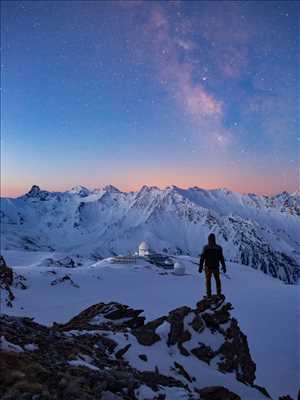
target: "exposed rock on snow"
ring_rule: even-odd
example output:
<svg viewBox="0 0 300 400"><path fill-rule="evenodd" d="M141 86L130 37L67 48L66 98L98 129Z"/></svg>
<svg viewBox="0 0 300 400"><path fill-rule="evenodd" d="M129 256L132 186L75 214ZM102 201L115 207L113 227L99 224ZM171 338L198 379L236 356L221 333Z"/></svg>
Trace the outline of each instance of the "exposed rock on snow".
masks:
<svg viewBox="0 0 300 400"><path fill-rule="evenodd" d="M71 330L93 330L97 329L122 331L131 328L136 328L144 325L145 317L139 316L144 310L135 310L125 305L113 302L109 303L110 304L100 303L96 304L88 308L73 318L66 324L60 326L60 330L66 331Z"/></svg>
<svg viewBox="0 0 300 400"><path fill-rule="evenodd" d="M77 255L78 256L71 257L67 256L59 259L47 258L40 263L39 266L46 267L54 267L54 268L58 267L71 268L75 268L83 265L81 258Z"/></svg>
<svg viewBox="0 0 300 400"><path fill-rule="evenodd" d="M3 256L0 255L0 281L1 301L5 302L6 306L11 307L15 298L15 296L12 289L13 287L23 289L23 290L27 288L26 282L26 278L20 274L13 272L12 268L8 267Z"/></svg>
<svg viewBox="0 0 300 400"><path fill-rule="evenodd" d="M51 282L51 286L53 286L62 283L66 283L66 282L70 284L74 287L79 288L79 285L75 283L71 277L67 274L66 274L60 278L56 279Z"/></svg>
<svg viewBox="0 0 300 400"><path fill-rule="evenodd" d="M236 394L231 392L227 389L221 386L214 386L212 387L204 388L199 391L200 397L201 399L206 400L241 400L241 398L237 395Z"/></svg>
<svg viewBox="0 0 300 400"><path fill-rule="evenodd" d="M255 385L255 364L250 355L246 336L241 332L236 321L230 315L231 305L214 296L211 300L203 300L199 302L196 309L182 307L172 311L167 315L145 324L140 310L135 310L119 303L100 303L88 308L65 324L56 324L52 327L45 327L34 322L28 318L19 318L2 315L0 320L4 343L9 344L1 347L0 367L2 379L0 390L1 399L29 398L52 399L147 399L206 399L211 400L266 399L263 388ZM196 349L205 347L210 349L209 357L205 357L205 352L197 353ZM223 383L219 386L207 386L210 381ZM145 393L153 393L147 397Z"/></svg>
<svg viewBox="0 0 300 400"><path fill-rule="evenodd" d="M80 186L73 187L69 192L79 196L80 197L86 197L91 194L90 190L83 186L79 185Z"/></svg>

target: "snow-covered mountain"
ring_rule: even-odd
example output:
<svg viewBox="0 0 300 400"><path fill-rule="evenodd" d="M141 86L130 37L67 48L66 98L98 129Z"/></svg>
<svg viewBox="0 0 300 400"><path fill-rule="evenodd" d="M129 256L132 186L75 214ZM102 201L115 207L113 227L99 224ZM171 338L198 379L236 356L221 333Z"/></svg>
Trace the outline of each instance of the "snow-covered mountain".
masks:
<svg viewBox="0 0 300 400"><path fill-rule="evenodd" d="M157 251L173 254L185 254L196 256L200 253L209 233L214 231L218 241L223 247L226 260L250 266L289 283L296 283L299 276L300 248L300 194L283 192L274 196L262 196L254 194L243 195L224 189L206 190L196 187L184 189L173 186L162 189L144 186L137 192L123 192L108 184L104 188L92 190L79 186L65 192L50 192L42 190L37 186L33 186L27 194L18 198L1 198L1 250L23 249L28 250L50 250L83 256L97 259L114 254L123 254L136 251L139 243L144 239Z"/></svg>

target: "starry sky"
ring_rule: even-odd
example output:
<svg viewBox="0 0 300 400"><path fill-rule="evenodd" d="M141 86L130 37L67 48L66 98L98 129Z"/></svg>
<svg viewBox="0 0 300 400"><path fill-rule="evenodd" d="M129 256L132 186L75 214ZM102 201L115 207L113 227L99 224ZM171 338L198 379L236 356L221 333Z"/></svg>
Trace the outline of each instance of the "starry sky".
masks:
<svg viewBox="0 0 300 400"><path fill-rule="evenodd" d="M1 195L13 197L25 193L34 183L47 190L65 190L79 184L94 188L112 184L123 190L136 190L143 185L215 188L222 187L241 192L272 194L285 190L292 192L299 189L299 149L300 145L299 114L299 3L295 1L198 1L130 1L1 1Z"/></svg>

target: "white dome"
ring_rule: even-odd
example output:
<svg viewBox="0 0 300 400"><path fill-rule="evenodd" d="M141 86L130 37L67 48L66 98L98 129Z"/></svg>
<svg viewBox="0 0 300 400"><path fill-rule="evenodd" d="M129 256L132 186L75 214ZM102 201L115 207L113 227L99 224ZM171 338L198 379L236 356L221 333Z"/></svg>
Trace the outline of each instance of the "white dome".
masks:
<svg viewBox="0 0 300 400"><path fill-rule="evenodd" d="M179 275L184 275L185 273L185 267L181 262L177 261L174 266L174 274Z"/></svg>
<svg viewBox="0 0 300 400"><path fill-rule="evenodd" d="M139 248L139 256L148 256L150 252L150 247L147 242L144 241L140 243Z"/></svg>
<svg viewBox="0 0 300 400"><path fill-rule="evenodd" d="M150 248L150 247L147 242L144 241L140 243L139 248L141 250L147 250L147 252Z"/></svg>

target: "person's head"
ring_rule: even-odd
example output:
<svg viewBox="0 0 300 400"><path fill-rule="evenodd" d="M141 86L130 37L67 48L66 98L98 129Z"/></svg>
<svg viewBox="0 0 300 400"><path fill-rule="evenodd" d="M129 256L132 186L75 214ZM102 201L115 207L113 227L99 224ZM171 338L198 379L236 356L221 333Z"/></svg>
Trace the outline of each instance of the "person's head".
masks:
<svg viewBox="0 0 300 400"><path fill-rule="evenodd" d="M215 246L216 244L216 239L215 234L211 233L210 233L208 237L208 245L211 246Z"/></svg>

